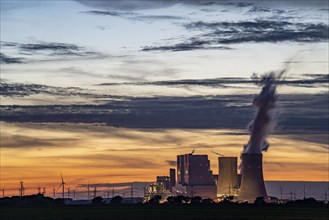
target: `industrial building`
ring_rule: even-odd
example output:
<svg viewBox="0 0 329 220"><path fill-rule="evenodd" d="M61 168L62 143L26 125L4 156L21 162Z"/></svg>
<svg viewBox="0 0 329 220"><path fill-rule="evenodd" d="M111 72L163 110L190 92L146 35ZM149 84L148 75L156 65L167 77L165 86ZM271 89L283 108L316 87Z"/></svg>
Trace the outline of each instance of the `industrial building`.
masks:
<svg viewBox="0 0 329 220"><path fill-rule="evenodd" d="M264 181L262 167L262 154L241 154L242 164L242 169L241 174L238 174L238 157L228 157L222 156L218 157L218 165L219 171L218 175L213 175L212 171L210 168L210 162L207 155L195 155L191 154L177 155L177 173L171 168L169 172L169 176L157 176L156 181L148 186L145 190L145 201L147 201L155 195L159 195L164 199L170 196L184 195L191 197L199 196L203 198L219 199L223 199L228 197L232 197L240 201L254 202L257 197L267 197Z"/></svg>
<svg viewBox="0 0 329 220"><path fill-rule="evenodd" d="M218 157L218 165L219 171L217 185L217 197L237 196L238 192L239 183L238 183L237 162L237 157Z"/></svg>
<svg viewBox="0 0 329 220"><path fill-rule="evenodd" d="M185 193L191 197L195 196L199 196L203 198L209 198L216 199L216 186L215 181L213 177L212 171L210 169L210 162L207 155L200 155L187 154L183 155L177 155L177 177L178 183L185 187Z"/></svg>
<svg viewBox="0 0 329 220"><path fill-rule="evenodd" d="M169 176L157 176L156 178L157 192L162 193L164 193L166 191L171 191L171 187L170 178Z"/></svg>
<svg viewBox="0 0 329 220"><path fill-rule="evenodd" d="M176 183L175 173L175 169L173 169L171 168L169 172L169 176L157 176L156 178L156 182L150 184L145 188L144 193L144 201L147 201L153 197L153 196L158 195L162 197L162 198L166 198L173 195L172 192L172 190Z"/></svg>
<svg viewBox="0 0 329 220"><path fill-rule="evenodd" d="M208 155L200 155L187 154L183 155L178 155L177 158L177 177L178 183L184 186L200 186L211 185L209 186L215 185L214 178L213 180L212 172L210 169L210 162L208 159Z"/></svg>

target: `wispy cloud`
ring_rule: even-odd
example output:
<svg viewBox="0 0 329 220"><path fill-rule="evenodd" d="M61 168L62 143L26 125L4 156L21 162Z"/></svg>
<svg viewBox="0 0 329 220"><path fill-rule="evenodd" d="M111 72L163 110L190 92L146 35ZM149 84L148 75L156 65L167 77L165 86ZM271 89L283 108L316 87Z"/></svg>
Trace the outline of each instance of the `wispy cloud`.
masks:
<svg viewBox="0 0 329 220"><path fill-rule="evenodd" d="M184 27L190 31L201 31L205 33L192 36L184 42L172 45L160 46L148 46L141 49L144 51L184 51L200 49L233 49L222 45L227 45L252 42L255 43L262 43L264 42L275 43L288 41L293 42L324 42L329 40L329 25L324 23L305 24L303 23L295 23L284 21L262 20L255 20L251 21L229 22L207 22L201 21L185 24Z"/></svg>
<svg viewBox="0 0 329 220"><path fill-rule="evenodd" d="M127 12L111 11L96 10L92 10L90 11L83 12L81 13L85 13L93 15L110 16L122 16L131 15L135 15L138 13Z"/></svg>
<svg viewBox="0 0 329 220"><path fill-rule="evenodd" d="M233 84L237 85L238 84L257 84L259 81L259 79L254 79L234 77L227 77L223 78L203 79L188 79L176 80L160 81L142 82L120 83L103 83L98 85L104 86L127 85L134 85L143 86L147 85L168 86L194 86L217 87L226 87ZM279 85L305 86L319 86L319 84L324 84L328 83L329 78L329 74L306 74L307 78L301 79L290 79L282 80L275 82Z"/></svg>
<svg viewBox="0 0 329 220"><path fill-rule="evenodd" d="M211 46L204 42L195 42L191 43L182 43L170 46L147 46L142 48L142 51L170 51L174 52L181 51L202 50L229 50L233 49L233 48L225 46Z"/></svg>
<svg viewBox="0 0 329 220"><path fill-rule="evenodd" d="M175 160L167 160L165 161L169 166L173 167L176 167L177 163Z"/></svg>
<svg viewBox="0 0 329 220"><path fill-rule="evenodd" d="M146 15L138 13L133 12L113 11L96 10L93 10L84 12L81 13L85 13L93 15L107 16L120 17L131 20L136 21L143 21L149 23L151 23L157 21L171 21L182 20L186 20L186 18L180 16L164 15Z"/></svg>
<svg viewBox="0 0 329 220"><path fill-rule="evenodd" d="M73 44L62 43L54 42L46 42L30 43L24 44L26 43L7 42L1 41L1 46L4 51L8 50L12 53L15 52L16 56L20 56L23 58L12 58L1 54L1 62L8 64L11 63L27 63L33 61L34 55L42 55L44 58L37 57L38 60L53 60L57 61L64 58L89 58L87 59L94 58L98 58L106 56L101 53L90 50L84 47Z"/></svg>
<svg viewBox="0 0 329 220"><path fill-rule="evenodd" d="M0 63L3 64L20 64L24 62L22 58L16 57L11 57L4 55L6 54L0 53Z"/></svg>
<svg viewBox="0 0 329 220"><path fill-rule="evenodd" d="M1 87L0 90L0 96L15 97L21 97L28 96L36 94L47 94L51 95L72 96L78 96L76 95L83 96L90 95L90 94L83 92L81 88L75 87L71 87L67 88L61 87L56 87L37 84L12 83L0 82Z"/></svg>
<svg viewBox="0 0 329 220"><path fill-rule="evenodd" d="M68 138L54 139L56 138L49 139L51 138L46 138L34 137L22 135L8 135L2 131L1 136L1 148L39 148L43 147L47 148L52 147L56 147L56 148L60 147L62 142L72 143L72 144L76 143L80 140L78 139Z"/></svg>

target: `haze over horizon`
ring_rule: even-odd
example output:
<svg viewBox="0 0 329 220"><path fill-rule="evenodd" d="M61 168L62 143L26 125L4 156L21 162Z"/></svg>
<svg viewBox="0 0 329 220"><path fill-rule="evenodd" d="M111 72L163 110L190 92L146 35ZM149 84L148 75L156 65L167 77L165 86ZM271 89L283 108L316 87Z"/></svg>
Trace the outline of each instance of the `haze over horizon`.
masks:
<svg viewBox="0 0 329 220"><path fill-rule="evenodd" d="M256 111L252 104L253 96L259 93L261 87L257 82L262 75L272 71L287 69L286 73L279 83L276 113L276 128L268 139L270 146L268 152L263 153L265 180L303 181L329 181L329 104L328 100L329 78L329 23L329 4L327 0L309 1L279 1L171 0L147 1L143 0L93 1L78 0L56 1L17 1L1 0L1 82L0 94L1 100L1 176L0 189L9 189L5 192L16 196L19 180L28 183L30 188L44 186L50 189L59 185L61 171L73 189L91 180L94 184L139 181L143 182L154 181L156 175L167 175L170 167L175 167L176 155L190 153L194 148L197 154L208 154L213 172L218 173L217 156L212 151L228 156L239 156L249 137L247 126L254 116Z"/></svg>

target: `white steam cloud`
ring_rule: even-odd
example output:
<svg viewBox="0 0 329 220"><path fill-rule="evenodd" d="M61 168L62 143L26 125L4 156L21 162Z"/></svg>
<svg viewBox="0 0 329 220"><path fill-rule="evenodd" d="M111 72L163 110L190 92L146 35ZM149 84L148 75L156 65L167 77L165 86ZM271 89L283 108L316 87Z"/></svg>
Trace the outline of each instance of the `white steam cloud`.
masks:
<svg viewBox="0 0 329 220"><path fill-rule="evenodd" d="M260 82L263 86L259 95L255 96L253 100L253 104L258 110L256 115L254 119L250 123L248 127L250 134L250 138L248 144L244 146L243 153L246 154L261 154L262 151L266 151L268 149L269 145L265 138L272 132L275 126L275 121L273 115L273 110L275 106L277 98L276 91L276 82L281 79L283 75L287 70L286 68L282 70L275 72L271 72L261 77Z"/></svg>

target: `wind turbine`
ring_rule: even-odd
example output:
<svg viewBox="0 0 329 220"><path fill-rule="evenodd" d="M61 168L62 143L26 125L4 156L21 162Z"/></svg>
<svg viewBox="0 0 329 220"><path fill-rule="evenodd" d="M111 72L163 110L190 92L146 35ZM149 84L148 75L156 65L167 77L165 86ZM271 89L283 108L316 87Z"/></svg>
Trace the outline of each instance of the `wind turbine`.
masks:
<svg viewBox="0 0 329 220"><path fill-rule="evenodd" d="M87 198L89 201L90 197L90 180L88 181L87 190Z"/></svg>
<svg viewBox="0 0 329 220"><path fill-rule="evenodd" d="M61 181L62 181L59 187L58 186L58 190L61 186L62 188L62 197L64 200L64 193L65 187L65 183L63 179L62 172L61 175Z"/></svg>
<svg viewBox="0 0 329 220"><path fill-rule="evenodd" d="M96 198L97 193L97 189L95 185L94 187L94 198Z"/></svg>
<svg viewBox="0 0 329 220"><path fill-rule="evenodd" d="M20 181L20 190L19 188L20 193L20 197L23 197L24 195L24 191L25 189L23 184L25 183L22 181Z"/></svg>

